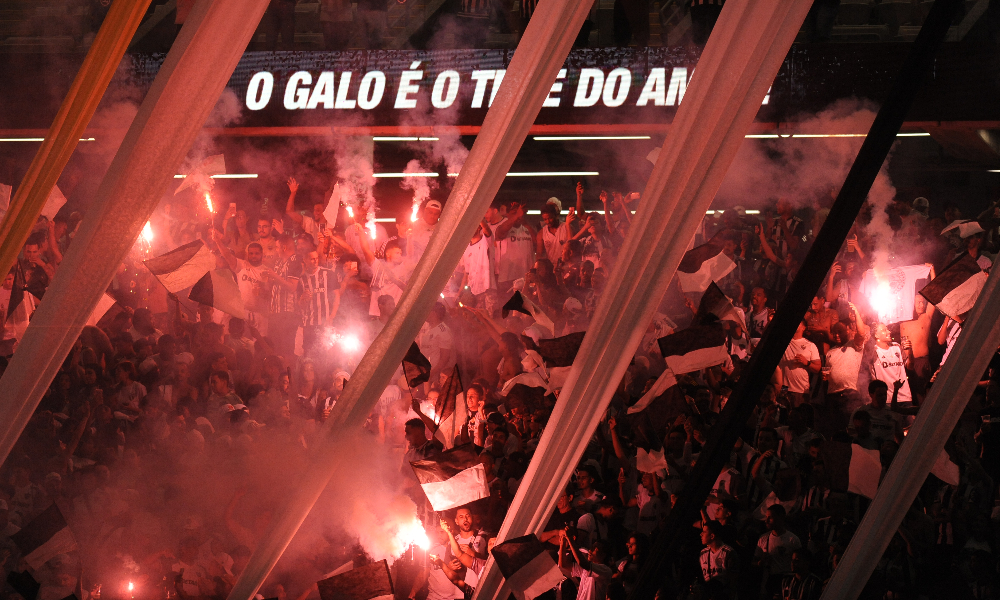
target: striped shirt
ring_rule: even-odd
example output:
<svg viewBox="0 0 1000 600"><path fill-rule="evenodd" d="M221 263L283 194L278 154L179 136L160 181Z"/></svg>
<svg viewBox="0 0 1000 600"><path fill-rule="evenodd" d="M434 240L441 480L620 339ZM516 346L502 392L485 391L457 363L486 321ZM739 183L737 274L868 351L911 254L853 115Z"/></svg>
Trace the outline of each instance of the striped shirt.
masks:
<svg viewBox="0 0 1000 600"><path fill-rule="evenodd" d="M294 313L296 309L295 294L280 284L273 284L271 291L270 309L273 314L288 313ZM287 259L278 259L274 267L275 272L281 279L298 281L298 277L290 275L290 271L291 261Z"/></svg>
<svg viewBox="0 0 1000 600"><path fill-rule="evenodd" d="M810 573L804 576L792 575L788 575L782 579L781 588L781 600L818 600L821 595L823 587L822 581L814 575Z"/></svg>
<svg viewBox="0 0 1000 600"><path fill-rule="evenodd" d="M724 578L732 574L735 564L736 556L732 548L728 545L722 544L717 551L713 551L708 545L702 550L699 559L701 570L703 580L707 582L720 577Z"/></svg>
<svg viewBox="0 0 1000 600"><path fill-rule="evenodd" d="M306 291L312 295L307 301L301 303L300 309L303 314L303 325L321 325L327 323L329 319L335 316L336 308L335 294L339 291L336 275L329 269L319 268L312 274L302 273L299 279L297 291L300 298Z"/></svg>

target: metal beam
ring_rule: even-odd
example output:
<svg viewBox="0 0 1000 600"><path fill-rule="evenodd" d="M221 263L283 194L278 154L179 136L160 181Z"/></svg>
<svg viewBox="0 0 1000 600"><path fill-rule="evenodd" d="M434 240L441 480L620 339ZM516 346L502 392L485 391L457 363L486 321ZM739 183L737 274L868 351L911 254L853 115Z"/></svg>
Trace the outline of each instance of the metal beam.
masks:
<svg viewBox="0 0 1000 600"><path fill-rule="evenodd" d="M590 7L579 0L541 0L513 57L503 83L450 194L435 231L393 315L363 357L319 435L293 493L285 495L289 502L276 511L274 520L230 594L228 600L248 600L253 597L286 548L337 469L350 469L350 448L358 442L347 434L357 431L370 414L465 251L468 242L501 185L564 62Z"/></svg>
<svg viewBox="0 0 1000 600"><path fill-rule="evenodd" d="M655 165L625 243L558 401L497 538L501 541L542 530L613 395L699 223L703 219L799 29L811 4L806 0L729 0L725 5ZM491 558L481 576L474 600L502 600L510 593Z"/></svg>
<svg viewBox="0 0 1000 600"><path fill-rule="evenodd" d="M91 313L165 191L227 83L267 5L268 0L199 0L166 58L104 178L68 252L0 382L0 463L3 463L78 336Z"/></svg>
<svg viewBox="0 0 1000 600"><path fill-rule="evenodd" d="M59 177L72 155L120 63L128 44L148 7L150 0L117 0L110 8L57 114L21 183L11 199L9 207L0 224L0 276L6 275L15 262L18 254L26 241Z"/></svg>

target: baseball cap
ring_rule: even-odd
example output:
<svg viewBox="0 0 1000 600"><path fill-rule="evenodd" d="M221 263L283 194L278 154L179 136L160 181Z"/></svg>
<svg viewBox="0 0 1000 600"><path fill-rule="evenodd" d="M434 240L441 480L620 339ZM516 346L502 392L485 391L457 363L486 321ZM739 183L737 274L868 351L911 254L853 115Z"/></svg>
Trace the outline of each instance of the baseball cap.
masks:
<svg viewBox="0 0 1000 600"><path fill-rule="evenodd" d="M440 211L442 210L442 206L440 202L436 200L430 200L425 204L425 208L435 208Z"/></svg>

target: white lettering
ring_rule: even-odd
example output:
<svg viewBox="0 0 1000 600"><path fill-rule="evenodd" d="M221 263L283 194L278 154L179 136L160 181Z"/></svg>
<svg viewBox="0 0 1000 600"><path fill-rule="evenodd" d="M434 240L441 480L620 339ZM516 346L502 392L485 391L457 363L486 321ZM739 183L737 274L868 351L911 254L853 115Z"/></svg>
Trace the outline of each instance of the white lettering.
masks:
<svg viewBox="0 0 1000 600"><path fill-rule="evenodd" d="M312 81L311 74L305 71L298 71L290 77L286 87L284 98L284 107L289 110L292 110L305 108L308 102L309 92L308 86L299 89L299 85L307 86L311 85Z"/></svg>
<svg viewBox="0 0 1000 600"><path fill-rule="evenodd" d="M419 92L419 86L412 83L422 80L423 75L423 71L412 70L419 66L420 62L415 62L411 64L411 70L406 70L402 71L394 108L401 109L416 108L416 99L408 97L411 94L415 94Z"/></svg>
<svg viewBox="0 0 1000 600"><path fill-rule="evenodd" d="M499 68L496 72L496 77L494 81L489 102L489 106L491 106L495 98L503 80L505 74L505 70Z"/></svg>
<svg viewBox="0 0 1000 600"><path fill-rule="evenodd" d="M431 96L431 101L434 108L443 109L450 107L456 99L459 90L460 76L458 72L453 70L447 70L440 73L435 82Z"/></svg>
<svg viewBox="0 0 1000 600"><path fill-rule="evenodd" d="M475 88L472 99L471 108L482 108L488 82L496 77L496 70L474 70L471 76L472 80L476 82Z"/></svg>
<svg viewBox="0 0 1000 600"><path fill-rule="evenodd" d="M261 110L268 104L273 90L274 78L270 72L265 71L254 74L249 83L246 98L246 106L251 110Z"/></svg>
<svg viewBox="0 0 1000 600"><path fill-rule="evenodd" d="M617 107L623 104L628 95L631 83L631 72L625 68L616 68L609 74L605 83L602 98L604 104L609 107ZM617 96L615 93L616 86L618 90Z"/></svg>
<svg viewBox="0 0 1000 600"><path fill-rule="evenodd" d="M351 71L346 71L341 74L340 82L335 105L335 109L354 109L356 104L354 100L347 99L347 95L349 90L350 82L352 74Z"/></svg>
<svg viewBox="0 0 1000 600"><path fill-rule="evenodd" d="M686 67L674 67L672 72L665 102L667 106L679 105L683 98L686 91L688 80Z"/></svg>
<svg viewBox="0 0 1000 600"><path fill-rule="evenodd" d="M665 68L652 68L638 99L636 106L646 106L651 99L654 106L663 106L665 102L666 85Z"/></svg>
<svg viewBox="0 0 1000 600"><path fill-rule="evenodd" d="M604 85L604 74L601 69L589 68L584 68L581 71L576 94L573 105L575 107L587 107L594 106L600 97L601 91Z"/></svg>
<svg viewBox="0 0 1000 600"><path fill-rule="evenodd" d="M543 103L543 107L559 107L560 103L560 99L558 96L554 97L551 95L561 93L564 84L558 81L558 80L566 78L567 73L567 69L561 69L556 77L557 81L552 84L548 95Z"/></svg>
<svg viewBox="0 0 1000 600"><path fill-rule="evenodd" d="M379 71L373 71L365 74L360 83L358 94L357 103L359 107L365 110L370 110L376 107L380 102L383 96L386 82L386 78L383 72ZM374 82L374 89L371 87Z"/></svg>
<svg viewBox="0 0 1000 600"><path fill-rule="evenodd" d="M319 76L313 91L305 108L310 109L316 109L321 102L326 110L334 107L334 73L329 71L323 71Z"/></svg>

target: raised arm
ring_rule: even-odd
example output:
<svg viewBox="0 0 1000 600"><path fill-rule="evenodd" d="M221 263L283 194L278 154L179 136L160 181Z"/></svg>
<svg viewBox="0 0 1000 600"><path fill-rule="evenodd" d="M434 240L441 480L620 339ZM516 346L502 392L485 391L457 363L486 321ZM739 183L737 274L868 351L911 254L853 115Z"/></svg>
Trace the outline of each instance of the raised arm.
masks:
<svg viewBox="0 0 1000 600"><path fill-rule="evenodd" d="M226 262L228 267L235 273L239 270L238 265L238 261L232 251L224 242L220 241L218 232L214 228L210 230L211 239L215 244L223 258Z"/></svg>
<svg viewBox="0 0 1000 600"><path fill-rule="evenodd" d="M286 205L286 213L295 223L300 225L303 220L303 216L295 209L295 199L299 186L294 177L290 177L287 182L290 193Z"/></svg>

